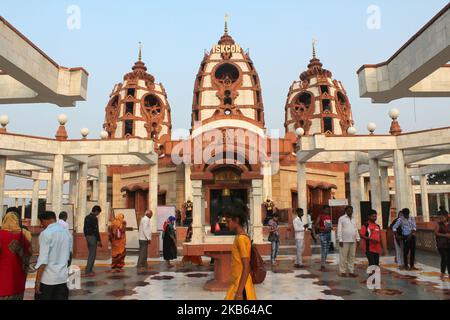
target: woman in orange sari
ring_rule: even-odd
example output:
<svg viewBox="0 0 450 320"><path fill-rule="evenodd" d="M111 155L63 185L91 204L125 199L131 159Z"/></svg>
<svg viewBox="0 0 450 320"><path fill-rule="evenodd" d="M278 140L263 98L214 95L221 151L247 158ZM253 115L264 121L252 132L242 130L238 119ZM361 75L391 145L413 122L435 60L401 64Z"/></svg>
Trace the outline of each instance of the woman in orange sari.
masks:
<svg viewBox="0 0 450 320"><path fill-rule="evenodd" d="M13 212L9 212L3 217L2 226L0 232L0 300L22 300L24 296L26 279L29 266L30 258L32 254L31 241L31 233L20 226L20 221L17 215Z"/></svg>
<svg viewBox="0 0 450 320"><path fill-rule="evenodd" d="M235 232L236 234L232 249L231 272L231 283L225 299L228 300L255 300L257 299L251 275L251 268L250 264L251 252L251 241L245 230L245 226L248 224L247 213L242 209L236 208L225 209L225 215L227 218L228 226L230 230Z"/></svg>
<svg viewBox="0 0 450 320"><path fill-rule="evenodd" d="M122 268L125 266L126 248L126 222L123 214L118 214L116 218L113 220L111 225L109 229L109 239L111 243L112 251L112 262L111 266L114 272L122 272Z"/></svg>

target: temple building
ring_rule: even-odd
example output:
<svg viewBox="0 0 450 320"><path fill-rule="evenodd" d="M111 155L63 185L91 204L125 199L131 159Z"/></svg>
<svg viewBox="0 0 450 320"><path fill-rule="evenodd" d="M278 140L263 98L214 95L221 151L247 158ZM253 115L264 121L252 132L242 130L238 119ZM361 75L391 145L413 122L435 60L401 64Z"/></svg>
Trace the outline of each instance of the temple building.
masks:
<svg viewBox="0 0 450 320"><path fill-rule="evenodd" d="M282 220L288 222L290 211L298 207L296 149L296 128L303 128L307 136L322 133L330 135L347 135L347 131L353 124L351 106L342 83L332 78L332 73L322 67L313 44L313 56L306 70L301 73L299 81L294 81L289 89L285 109L285 136L275 139L267 134L262 89L257 69L249 54L229 35L227 21L223 33L216 45L203 56L194 84L190 135L187 140L172 140L169 96L162 84L157 84L142 60L142 53L130 72L124 76L123 82L115 85L106 108L104 128L108 133L109 139L125 139L135 137L155 139L159 154L158 193L158 205L173 206L182 211L188 201L193 201L196 186L201 194L202 228L216 224L226 197L246 204L249 210L254 210L253 198L255 189L261 189L261 200L256 206L262 208L260 221L264 221L267 207L261 204L270 202L282 215ZM139 217L143 215L148 205L148 168L132 165L128 166L107 167L112 187L111 198L112 208L135 208ZM347 197L346 178L347 164L309 163L307 167L308 206L314 214L330 199L343 199ZM197 140L203 141L200 160L195 154ZM183 163L176 163L171 155L180 151L183 157ZM213 135L217 141L213 148L204 145ZM264 156L260 151L254 141L258 141L264 145ZM277 151L277 159L272 155L272 151ZM227 148L231 143L233 150Z"/></svg>

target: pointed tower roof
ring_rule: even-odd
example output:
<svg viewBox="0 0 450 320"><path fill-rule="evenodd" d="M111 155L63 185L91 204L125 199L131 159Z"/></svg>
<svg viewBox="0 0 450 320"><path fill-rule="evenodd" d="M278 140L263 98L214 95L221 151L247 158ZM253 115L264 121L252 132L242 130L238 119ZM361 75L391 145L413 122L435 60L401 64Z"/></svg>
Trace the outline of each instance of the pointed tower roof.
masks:
<svg viewBox="0 0 450 320"><path fill-rule="evenodd" d="M308 69L305 71L300 75L300 79L303 81L308 79L314 76L321 75L332 78L332 72L323 68L323 65L316 55L316 45L317 41L313 38L312 45L312 58L310 61L308 65Z"/></svg>
<svg viewBox="0 0 450 320"><path fill-rule="evenodd" d="M224 33L220 39L218 43L218 44L222 45L229 44L235 44L235 42L233 38L228 34L228 16L229 15L225 14L224 21Z"/></svg>
<svg viewBox="0 0 450 320"><path fill-rule="evenodd" d="M127 80L137 80L139 79L144 80L151 83L154 83L155 79L151 74L147 73L147 68L145 64L142 60L142 44L143 43L139 42L139 47L138 62L137 60L132 68L133 72L127 73L124 77L124 81Z"/></svg>

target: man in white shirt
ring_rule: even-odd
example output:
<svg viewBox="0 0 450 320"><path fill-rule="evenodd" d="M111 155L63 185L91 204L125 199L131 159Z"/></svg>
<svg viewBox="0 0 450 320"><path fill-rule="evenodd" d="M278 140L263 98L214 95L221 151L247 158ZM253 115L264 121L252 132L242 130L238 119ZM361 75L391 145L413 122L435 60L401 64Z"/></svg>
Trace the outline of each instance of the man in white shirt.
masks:
<svg viewBox="0 0 450 320"><path fill-rule="evenodd" d="M69 291L67 286L68 276L68 266L73 244L73 239L69 232L56 222L56 213L49 211L39 214L39 219L44 229L39 236L39 257L36 265L37 273L35 283L35 300L68 300L69 296Z"/></svg>
<svg viewBox="0 0 450 320"><path fill-rule="evenodd" d="M69 230L69 224L67 223L68 215L66 211L62 211L59 215L59 218L57 222L61 225L64 229Z"/></svg>
<svg viewBox="0 0 450 320"><path fill-rule="evenodd" d="M152 210L147 210L143 218L141 219L139 229L139 256L137 265L138 271L141 271L148 268L147 260L148 254L148 246L151 241L152 236L151 229L151 219L153 215Z"/></svg>
<svg viewBox="0 0 450 320"><path fill-rule="evenodd" d="M305 229L304 224L302 220L303 214L303 209L301 208L297 208L294 214L296 216L293 220L293 227L295 235L296 247L297 251L296 252L296 261L294 265L295 268L303 268L302 258L304 247L304 239Z"/></svg>
<svg viewBox="0 0 450 320"><path fill-rule="evenodd" d="M337 233L337 237L340 247L340 251L339 268L340 276L345 277L347 276L347 271L349 277L357 277L354 272L354 263L356 248L359 245L360 237L353 214L353 207L347 206L345 210L345 214L339 218L338 222Z"/></svg>

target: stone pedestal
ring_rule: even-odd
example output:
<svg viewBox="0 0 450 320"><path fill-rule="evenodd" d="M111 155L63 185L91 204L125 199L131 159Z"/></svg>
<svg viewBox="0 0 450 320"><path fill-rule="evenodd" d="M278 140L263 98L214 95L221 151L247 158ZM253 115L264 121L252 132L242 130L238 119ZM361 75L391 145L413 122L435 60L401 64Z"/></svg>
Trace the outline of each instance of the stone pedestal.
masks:
<svg viewBox="0 0 450 320"><path fill-rule="evenodd" d="M204 253L208 256L214 259L214 279L207 281L203 288L208 291L227 291L229 287L230 283L231 261L231 250L226 252L210 252Z"/></svg>
<svg viewBox="0 0 450 320"><path fill-rule="evenodd" d="M152 233L152 239L150 244L148 247L148 257L151 258L159 258L160 256L160 248L161 234L160 232Z"/></svg>

